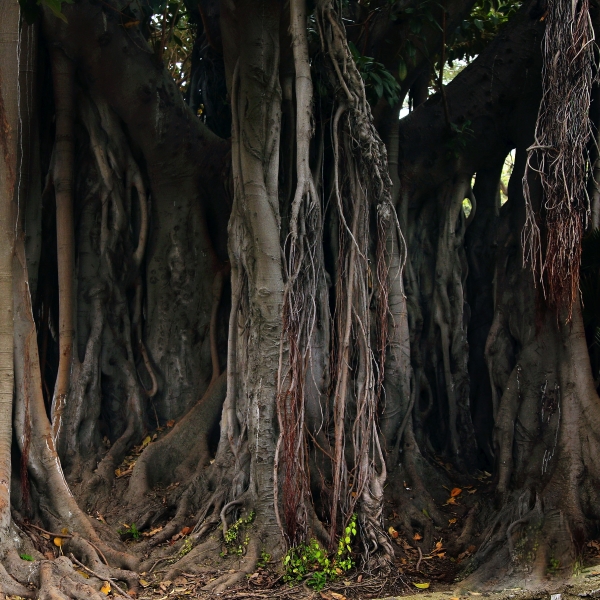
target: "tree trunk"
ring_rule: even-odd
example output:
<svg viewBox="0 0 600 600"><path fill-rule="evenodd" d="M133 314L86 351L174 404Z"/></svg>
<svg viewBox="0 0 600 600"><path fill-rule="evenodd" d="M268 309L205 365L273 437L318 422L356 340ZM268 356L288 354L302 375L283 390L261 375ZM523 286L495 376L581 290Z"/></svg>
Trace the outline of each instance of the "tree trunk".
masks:
<svg viewBox="0 0 600 600"><path fill-rule="evenodd" d="M13 307L12 294L13 290L12 265L15 231L15 219L14 200L18 190L17 152L18 132L18 80L19 4L6 0L0 3L0 146L3 154L0 160L0 540L7 540L11 523L10 500L12 426L12 416L14 381L13 360Z"/></svg>

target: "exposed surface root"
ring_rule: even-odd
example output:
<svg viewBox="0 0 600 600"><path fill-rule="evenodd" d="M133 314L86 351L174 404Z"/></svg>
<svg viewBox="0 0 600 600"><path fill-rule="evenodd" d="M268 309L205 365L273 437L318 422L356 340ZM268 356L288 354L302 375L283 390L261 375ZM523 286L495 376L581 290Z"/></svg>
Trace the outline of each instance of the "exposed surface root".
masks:
<svg viewBox="0 0 600 600"><path fill-rule="evenodd" d="M35 591L22 585L8 574L4 567L0 562L0 592L10 595L16 595L28 598L32 598L35 597Z"/></svg>
<svg viewBox="0 0 600 600"><path fill-rule="evenodd" d="M42 561L40 565L40 581L39 600L101 600L106 597L99 590L103 583L98 579L95 586L87 579L73 569L72 563L65 557L60 557L52 561Z"/></svg>
<svg viewBox="0 0 600 600"><path fill-rule="evenodd" d="M228 588L233 586L244 580L247 576L255 571L260 553L260 544L257 536L253 536L246 549L245 555L240 559L238 568L232 573L225 574L219 577L205 586L204 590L216 593L222 593Z"/></svg>

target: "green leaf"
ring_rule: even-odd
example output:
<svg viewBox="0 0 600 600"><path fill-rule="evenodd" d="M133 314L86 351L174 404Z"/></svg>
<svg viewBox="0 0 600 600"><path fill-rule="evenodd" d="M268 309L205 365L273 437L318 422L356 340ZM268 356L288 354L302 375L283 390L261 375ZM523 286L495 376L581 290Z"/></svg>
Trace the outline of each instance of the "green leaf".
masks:
<svg viewBox="0 0 600 600"><path fill-rule="evenodd" d="M401 58L399 59L398 70L398 76L400 80L400 81L404 81L406 79L407 75L407 66L403 59Z"/></svg>
<svg viewBox="0 0 600 600"><path fill-rule="evenodd" d="M29 561L34 561L34 559L31 555L22 553L22 554L19 555L22 560Z"/></svg>
<svg viewBox="0 0 600 600"><path fill-rule="evenodd" d="M63 2L67 4L72 4L74 0L38 0L40 4L47 6L52 12L56 17L62 20L67 24L67 20L65 16L61 11L61 6Z"/></svg>

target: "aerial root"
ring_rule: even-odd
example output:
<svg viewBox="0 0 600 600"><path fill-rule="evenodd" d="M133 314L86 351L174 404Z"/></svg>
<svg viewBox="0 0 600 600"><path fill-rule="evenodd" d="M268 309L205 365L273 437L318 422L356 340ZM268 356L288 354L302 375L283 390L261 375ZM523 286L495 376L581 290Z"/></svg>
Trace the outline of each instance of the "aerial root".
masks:
<svg viewBox="0 0 600 600"><path fill-rule="evenodd" d="M99 554L105 557L101 551L79 535L74 535L72 539L66 544L70 550L75 550L84 560L86 564L85 566L92 570L96 575L108 581L115 580L123 581L127 583L129 594L133 595L137 594L139 582L139 576L133 569L133 565L129 566L130 570L110 566L101 561ZM110 555L117 555L118 559L128 556L123 553L112 551L113 552L106 552ZM119 564L124 563L121 560Z"/></svg>
<svg viewBox="0 0 600 600"><path fill-rule="evenodd" d="M35 592L19 583L9 575L2 564L0 562L0 599L4 598L3 592L8 595L14 595L32 599L35 595Z"/></svg>
<svg viewBox="0 0 600 600"><path fill-rule="evenodd" d="M227 573L219 577L205 586L204 590L216 593L220 593L246 579L246 576L252 574L256 569L260 553L257 536L254 536L249 543L245 555L240 562L240 568L231 573Z"/></svg>
<svg viewBox="0 0 600 600"><path fill-rule="evenodd" d="M172 564L166 574L165 579L170 580L174 579L183 572L190 573L199 573L205 571L207 568L200 563L207 558L217 556L221 548L222 543L219 539L215 539L211 538L200 544L194 548L187 554L178 560L175 557L176 562ZM164 560L174 560L166 558Z"/></svg>
<svg viewBox="0 0 600 600"><path fill-rule="evenodd" d="M40 562L40 583L39 600L105 600L105 596L98 591L104 582L99 579L86 579L74 569L68 558L62 556L52 561L46 560ZM95 585L98 590L93 587Z"/></svg>

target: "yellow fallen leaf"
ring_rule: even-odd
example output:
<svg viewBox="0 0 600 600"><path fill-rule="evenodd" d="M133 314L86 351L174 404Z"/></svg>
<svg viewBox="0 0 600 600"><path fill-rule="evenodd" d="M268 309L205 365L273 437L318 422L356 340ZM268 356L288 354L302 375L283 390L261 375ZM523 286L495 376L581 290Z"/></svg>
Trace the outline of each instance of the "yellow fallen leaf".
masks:
<svg viewBox="0 0 600 600"><path fill-rule="evenodd" d="M108 595L111 590L111 586L109 582L107 581L105 581L100 590L103 594Z"/></svg>
<svg viewBox="0 0 600 600"><path fill-rule="evenodd" d="M151 442L151 438L150 436L146 436L142 442L141 447L144 448Z"/></svg>
<svg viewBox="0 0 600 600"><path fill-rule="evenodd" d="M68 527L67 529L66 527L61 529L61 533L66 535L67 534L69 533Z"/></svg>
<svg viewBox="0 0 600 600"><path fill-rule="evenodd" d="M146 587L150 585L149 582L143 579L140 579L139 582L142 587Z"/></svg>
<svg viewBox="0 0 600 600"><path fill-rule="evenodd" d="M429 582L421 583L414 583L413 581L414 586L418 588L419 589L425 589L429 588L430 584Z"/></svg>
<svg viewBox="0 0 600 600"><path fill-rule="evenodd" d="M59 537L55 537L53 541L54 545L58 547L61 547L63 543L63 538Z"/></svg>
<svg viewBox="0 0 600 600"><path fill-rule="evenodd" d="M88 574L82 570L77 570L77 573L86 579L89 579L89 574Z"/></svg>
<svg viewBox="0 0 600 600"><path fill-rule="evenodd" d="M455 497L461 494L462 493L462 489L457 487L451 490L450 495L451 497Z"/></svg>
<svg viewBox="0 0 600 600"><path fill-rule="evenodd" d="M419 533L415 533L413 537L413 540L417 541L422 539L422 537Z"/></svg>
<svg viewBox="0 0 600 600"><path fill-rule="evenodd" d="M142 536L145 537L151 537L155 535L156 533L160 532L163 528L161 525L160 527L154 528L152 530L145 532L142 533Z"/></svg>
<svg viewBox="0 0 600 600"><path fill-rule="evenodd" d="M388 530L388 532L392 538L398 538L399 534L391 525Z"/></svg>

